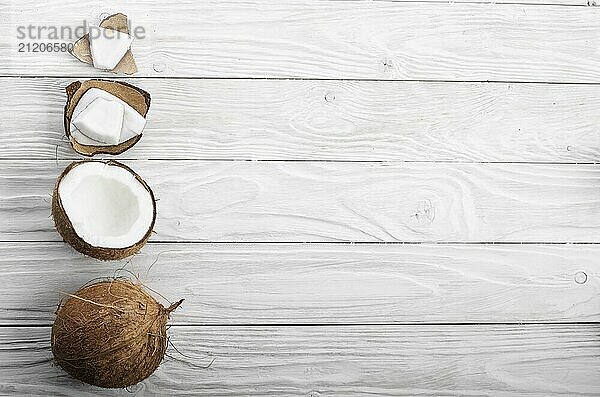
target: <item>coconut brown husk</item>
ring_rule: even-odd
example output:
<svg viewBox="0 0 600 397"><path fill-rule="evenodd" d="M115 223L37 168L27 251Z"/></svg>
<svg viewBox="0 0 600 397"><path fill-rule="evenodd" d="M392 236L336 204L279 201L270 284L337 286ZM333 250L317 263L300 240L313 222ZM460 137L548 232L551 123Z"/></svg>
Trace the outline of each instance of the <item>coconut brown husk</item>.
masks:
<svg viewBox="0 0 600 397"><path fill-rule="evenodd" d="M57 311L56 319L52 328L51 343L52 351L56 361L64 370L77 379L90 384L106 388L124 388L135 384L147 378L157 369L165 354L168 342L166 328L169 314L179 306L183 300L177 302L166 308L158 302L139 285L127 280L114 279L100 282L82 288L67 299Z"/></svg>
<svg viewBox="0 0 600 397"><path fill-rule="evenodd" d="M79 101L86 91L92 88L99 88L117 97L127 103L141 115L146 118L150 105L151 98L149 93L139 88L127 83L107 80L94 79L81 82L77 81L72 83L66 87L67 101L64 110L64 123L65 133L69 140L73 148L76 152L86 156L92 156L96 154L107 154L116 155L124 152L135 145L141 139L142 133L128 140L117 145L106 146L84 145L77 142L73 137L71 133L71 120L73 112Z"/></svg>
<svg viewBox="0 0 600 397"><path fill-rule="evenodd" d="M84 63L93 65L93 60L91 54L89 38L89 34L85 34L74 43L71 51L70 52L75 58ZM123 33L129 34L129 28L127 18L127 16L121 13L117 13L109 16L102 21L99 26L103 28L119 31ZM116 73L121 72L130 75L135 73L138 71L136 63L131 50L128 50L118 64L110 71Z"/></svg>
<svg viewBox="0 0 600 397"><path fill-rule="evenodd" d="M75 167L83 163L96 160L83 160L71 163L63 172L58 179L53 192L52 203L52 216L57 230L63 239L77 251L97 259L104 260L115 260L128 257L138 252L146 243L151 235L156 219L156 207L154 194L145 181L136 173L131 169L123 164L113 160L100 162L113 166L117 166L123 168L132 174L143 186L150 193L153 204L153 219L148 231L140 241L133 245L122 248L115 248L97 247L90 244L83 240L76 232L63 207L58 190L59 185L65 175Z"/></svg>

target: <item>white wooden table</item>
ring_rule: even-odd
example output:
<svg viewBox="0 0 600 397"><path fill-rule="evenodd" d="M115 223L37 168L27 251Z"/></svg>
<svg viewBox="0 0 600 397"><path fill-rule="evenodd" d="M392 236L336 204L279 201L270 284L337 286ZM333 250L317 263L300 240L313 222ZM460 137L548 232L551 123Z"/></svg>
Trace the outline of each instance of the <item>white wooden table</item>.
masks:
<svg viewBox="0 0 600 397"><path fill-rule="evenodd" d="M447 395L600 395L600 9L587 0L512 0L496 4L432 1L200 1L154 2L0 0L0 281L0 395L132 395L124 390L109 392L76 382L53 364L48 337L59 297L96 277L110 275L123 266L169 300L185 298L185 304L173 316L172 341L183 355L173 349L154 376L129 390L138 395L282 396ZM128 80L153 94L148 126L139 144L118 158L143 176L159 198L157 224L151 242L129 261L99 262L76 253L55 233L50 215L50 193L57 176L76 156L63 136L64 87L76 79L116 76L95 70L64 53L17 53L17 27L30 25L74 26L120 10L146 29L147 37L133 44L140 72Z"/></svg>

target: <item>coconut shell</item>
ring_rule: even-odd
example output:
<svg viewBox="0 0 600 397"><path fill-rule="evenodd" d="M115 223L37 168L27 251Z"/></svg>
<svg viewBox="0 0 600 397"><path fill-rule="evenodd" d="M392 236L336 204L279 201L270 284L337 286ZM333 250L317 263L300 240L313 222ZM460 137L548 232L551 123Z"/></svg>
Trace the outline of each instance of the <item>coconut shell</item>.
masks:
<svg viewBox="0 0 600 397"><path fill-rule="evenodd" d="M93 61L90 48L89 34L85 34L74 43L71 51L70 52L75 58L84 63L93 65ZM117 13L109 16L102 21L99 26L103 28L119 31L123 33L129 34L129 28L127 20L127 16L121 13ZM129 49L118 64L110 71L116 73L121 72L130 75L135 73L138 71L136 63L131 50Z"/></svg>
<svg viewBox="0 0 600 397"><path fill-rule="evenodd" d="M146 117L150 106L151 98L149 93L139 88L127 83L107 80L94 79L81 82L77 81L72 83L66 87L67 101L64 110L64 123L65 133L75 151L80 154L87 156L92 156L96 154L107 154L116 155L124 152L135 145L141 139L142 133L117 145L105 146L85 145L81 144L74 139L71 133L71 121L73 113L80 99L89 89L94 88L101 89L115 96L128 104L142 116Z"/></svg>
<svg viewBox="0 0 600 397"><path fill-rule="evenodd" d="M52 328L51 343L52 351L56 361L64 370L77 379L90 384L106 388L124 388L135 384L147 378L157 369L165 354L168 342L166 328L169 314L181 304L182 300L166 308L159 303L139 285L127 280L114 279L100 282L84 287L70 296L59 308Z"/></svg>
<svg viewBox="0 0 600 397"><path fill-rule="evenodd" d="M113 160L108 161L86 160L76 161L67 166L63 172L59 177L54 188L52 200L52 216L57 230L65 242L72 246L75 250L91 257L102 260L116 260L128 257L138 252L144 246L151 235L156 219L156 201L153 192L144 180L136 173L131 169L123 164ZM76 232L63 207L58 190L59 184L67 173L79 165L91 161L101 162L107 164L123 168L132 174L143 186L150 193L153 204L153 215L152 222L147 232L141 240L135 244L124 248L115 248L97 247L90 244L83 240Z"/></svg>

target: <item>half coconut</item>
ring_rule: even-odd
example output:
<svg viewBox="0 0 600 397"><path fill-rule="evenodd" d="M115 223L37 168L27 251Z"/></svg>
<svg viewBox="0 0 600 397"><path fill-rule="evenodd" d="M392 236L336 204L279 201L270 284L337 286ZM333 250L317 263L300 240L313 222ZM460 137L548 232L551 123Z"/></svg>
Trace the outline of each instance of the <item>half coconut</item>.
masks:
<svg viewBox="0 0 600 397"><path fill-rule="evenodd" d="M67 99L64 111L64 123L65 133L75 151L80 154L90 156L97 154L120 154L132 147L141 139L151 101L149 93L130 84L115 81L94 79L81 82L77 81L66 87Z"/></svg>
<svg viewBox="0 0 600 397"><path fill-rule="evenodd" d="M156 217L156 207L153 193L145 181L131 169L117 161L99 161L85 160L71 163L58 178L53 194L52 205L52 214L57 230L66 242L79 252L101 260L113 260L125 258L139 251L145 244L151 235Z"/></svg>

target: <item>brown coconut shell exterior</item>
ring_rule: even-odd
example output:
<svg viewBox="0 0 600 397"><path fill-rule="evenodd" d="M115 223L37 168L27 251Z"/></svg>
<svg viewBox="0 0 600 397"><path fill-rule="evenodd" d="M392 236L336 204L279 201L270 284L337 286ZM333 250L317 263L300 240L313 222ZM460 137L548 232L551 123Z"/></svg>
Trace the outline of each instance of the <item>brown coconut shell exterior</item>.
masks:
<svg viewBox="0 0 600 397"><path fill-rule="evenodd" d="M166 308L159 303L139 285L127 280L116 279L99 282L82 288L67 299L57 310L57 316L52 328L51 343L52 351L56 361L64 370L77 379L90 384L106 388L124 388L135 384L147 378L157 369L165 354L168 342L166 328L167 321L170 313L181 304L182 300Z"/></svg>
<svg viewBox="0 0 600 397"><path fill-rule="evenodd" d="M116 260L128 257L136 253L145 245L152 233L156 218L156 201L153 192L145 181L136 173L133 170L121 163L113 160L106 161L88 160L76 161L67 166L63 172L59 177L54 188L52 200L52 216L57 230L63 239L77 251L97 259L104 260ZM79 165L91 161L99 162L123 168L132 174L143 186L150 194L153 204L153 215L152 222L147 232L141 240L135 244L124 248L115 248L97 247L90 244L83 240L76 232L64 209L58 190L59 185L66 174Z"/></svg>
<svg viewBox="0 0 600 397"><path fill-rule="evenodd" d="M89 34L85 34L74 43L71 51L70 52L75 58L84 63L93 65L93 60L91 54L89 38ZM98 25L103 28L114 30L129 34L129 28L127 18L127 16L121 13L117 13L107 17ZM121 72L130 75L135 73L138 71L136 63L131 50L129 49L118 64L110 71L114 73Z"/></svg>
<svg viewBox="0 0 600 397"><path fill-rule="evenodd" d="M75 151L80 154L87 156L92 156L96 154L107 154L116 155L124 152L135 145L141 139L142 133L128 140L117 145L107 146L83 145L76 141L73 137L70 129L73 112L79 101L86 91L92 88L96 88L101 89L117 97L127 103L141 115L146 118L151 102L151 98L149 93L139 88L127 83L108 80L94 79L82 81L77 81L72 83L66 87L67 101L64 110L64 123L65 133Z"/></svg>

